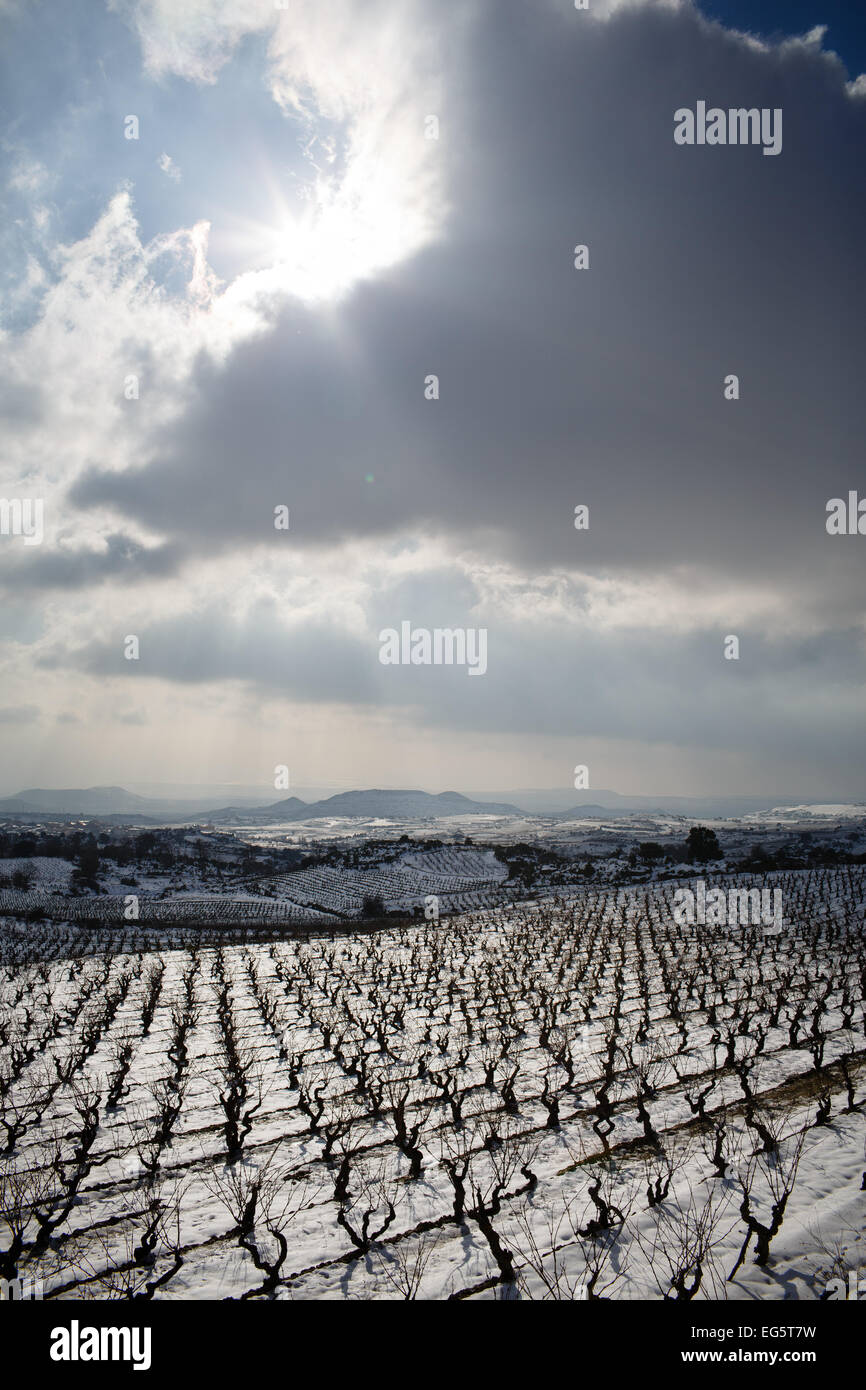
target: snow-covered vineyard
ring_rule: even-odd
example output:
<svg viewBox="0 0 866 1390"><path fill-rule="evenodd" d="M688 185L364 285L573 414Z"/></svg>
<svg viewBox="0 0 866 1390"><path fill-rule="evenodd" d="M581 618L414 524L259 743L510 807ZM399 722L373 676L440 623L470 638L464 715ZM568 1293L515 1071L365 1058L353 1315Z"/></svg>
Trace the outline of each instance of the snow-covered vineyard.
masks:
<svg viewBox="0 0 866 1390"><path fill-rule="evenodd" d="M7 922L0 933L0 1276L41 1278L45 1297L262 1298L819 1298L830 1280L866 1265L863 1231L866 1208L866 953L863 867L774 874L784 897L784 928L687 926L675 920L673 883L621 890L587 890L567 903L511 906L362 934L343 928L304 940L269 934L221 945L190 930L122 936L107 928Z"/></svg>
<svg viewBox="0 0 866 1390"><path fill-rule="evenodd" d="M501 896L508 869L489 850L479 851L449 846L435 851L407 853L396 863L369 870L324 867L282 875L263 881L259 889L287 897L300 906L316 907L340 916L355 916L361 913L365 898L378 898L386 911L412 911L422 907L430 896L440 899L443 912L493 904Z"/></svg>
<svg viewBox="0 0 866 1390"><path fill-rule="evenodd" d="M133 901L135 918L143 922L186 923L208 925L318 924L361 917L366 901L375 900L383 911L424 915L428 899L436 898L436 913L457 912L495 904L516 894L516 887L504 884L509 870L491 852L448 846L434 851L406 853L399 861L366 870L326 866L229 884L217 895L169 887L156 893L146 888L133 892L121 882L112 885L112 891L100 896L72 896L67 892L73 865L63 860L38 858L5 862L9 872L27 867L35 882L29 889L0 888L0 914L41 914L56 921L119 923L130 918L129 903Z"/></svg>

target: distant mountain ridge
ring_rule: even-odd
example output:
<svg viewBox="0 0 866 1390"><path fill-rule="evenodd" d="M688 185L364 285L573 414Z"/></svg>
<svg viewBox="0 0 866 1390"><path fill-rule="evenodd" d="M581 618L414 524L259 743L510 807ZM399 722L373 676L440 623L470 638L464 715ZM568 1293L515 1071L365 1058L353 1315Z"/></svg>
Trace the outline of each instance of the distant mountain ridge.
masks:
<svg viewBox="0 0 866 1390"><path fill-rule="evenodd" d="M547 794L542 790L512 793L514 800L477 799L452 791L433 794L415 789L354 789L307 803L295 795L273 802L242 797L235 804L143 797L116 785L83 789L27 789L0 801L0 816L29 818L100 817L117 824L130 817L130 823L155 824L208 821L216 824L286 822L326 818L354 818L371 820L432 819L464 815L539 816L556 820L606 818L634 815L671 815L694 820L735 818L747 814L771 813L787 806L804 810L828 798L805 799L731 795L696 797L656 796L628 796L602 789L582 792L554 789Z"/></svg>
<svg viewBox="0 0 866 1390"><path fill-rule="evenodd" d="M95 787L87 789L30 789L0 801L0 814L109 816L114 819L125 814L141 817L167 814L182 820L192 815L215 822L236 820L259 821L286 821L341 817L370 819L431 818L470 814L521 815L521 809L509 803L477 802L457 792L432 794L416 790L365 789L339 793L319 801L307 803L294 796L267 805L207 806L142 797L118 787Z"/></svg>
<svg viewBox="0 0 866 1390"><path fill-rule="evenodd" d="M215 801L144 797L120 787L107 786L82 789L27 789L10 797L0 799L0 814L114 816L128 814L146 817L152 815L175 815L179 818L191 815L204 814L215 805ZM264 797L258 803L264 805Z"/></svg>
<svg viewBox="0 0 866 1390"><path fill-rule="evenodd" d="M432 794L417 790L364 789L341 793L310 803L291 797L267 806L244 810L238 807L225 807L211 813L210 821L223 823L238 819L261 822L276 821L284 822L331 818L383 819L392 820L419 818L431 819L473 814L521 816L524 812L511 803L477 801L455 792Z"/></svg>
<svg viewBox="0 0 866 1390"><path fill-rule="evenodd" d="M143 812L148 806L148 799L126 791L123 787L107 786L84 789L65 789L57 790L36 788L24 790L12 797L0 800L0 810L39 812L64 812L74 814L78 812L94 814L125 812Z"/></svg>
<svg viewBox="0 0 866 1390"><path fill-rule="evenodd" d="M569 819L602 814L607 817L631 815L670 815L692 819L736 817L750 813L772 812L778 808L816 805L841 799L821 796L788 796L775 793L764 795L747 794L665 795L622 794L608 789L593 788L581 791L567 789L511 789L503 794L524 811L535 816ZM858 798L841 798L848 804L857 804Z"/></svg>
<svg viewBox="0 0 866 1390"><path fill-rule="evenodd" d="M456 792L433 794L415 790L370 789L340 793L311 804L300 803L301 810L290 812L292 818L301 819L318 817L402 818L421 816L439 817L468 814L521 815L520 809L510 803L498 802L478 802ZM266 809L276 814L288 809L298 798L292 798Z"/></svg>

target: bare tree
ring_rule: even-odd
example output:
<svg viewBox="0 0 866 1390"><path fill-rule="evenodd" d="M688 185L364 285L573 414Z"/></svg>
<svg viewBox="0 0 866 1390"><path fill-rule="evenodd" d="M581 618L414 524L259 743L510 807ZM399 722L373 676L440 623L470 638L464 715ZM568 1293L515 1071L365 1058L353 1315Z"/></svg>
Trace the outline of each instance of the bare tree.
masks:
<svg viewBox="0 0 866 1390"><path fill-rule="evenodd" d="M788 1200L795 1185L806 1134L805 1128L782 1142L777 1135L782 1123L777 1121L776 1143L771 1152L761 1151L751 1154L737 1169L737 1180L741 1193L740 1213L747 1226L745 1239L728 1279L732 1281L745 1258L750 1242L754 1236L756 1244L755 1263L764 1267L769 1261L771 1243L781 1228ZM769 1205L769 1220L762 1220L755 1214L755 1202L761 1198ZM758 1183L763 1190L759 1195L755 1190Z"/></svg>
<svg viewBox="0 0 866 1390"><path fill-rule="evenodd" d="M241 1156L233 1162L213 1166L205 1176L205 1184L233 1219L234 1225L228 1234L237 1237L238 1243L250 1256L256 1269L265 1275L262 1283L244 1293L243 1298L272 1294L283 1278L283 1270L288 1254L286 1228L311 1199L311 1186L307 1177L280 1170L276 1159L281 1145L280 1140L257 1160Z"/></svg>
<svg viewBox="0 0 866 1390"><path fill-rule="evenodd" d="M636 1237L647 1260L657 1287L665 1300L688 1301L697 1295L712 1264L714 1250L732 1229L733 1221L723 1230L720 1224L731 1201L730 1189L711 1185L703 1201L696 1200L692 1186L688 1183L686 1201L680 1198L653 1206L652 1211L652 1236L648 1239L637 1228Z"/></svg>
<svg viewBox="0 0 866 1390"><path fill-rule="evenodd" d="M338 1206L337 1221L345 1231L358 1254L367 1254L396 1220L396 1201L397 1187L393 1180L387 1177L384 1161L363 1170L356 1169L352 1190L346 1192Z"/></svg>
<svg viewBox="0 0 866 1390"><path fill-rule="evenodd" d="M377 1259L381 1272L403 1300L412 1302L418 1298L426 1269L442 1240L441 1231L425 1231L410 1239L393 1241L388 1246L374 1247L373 1252Z"/></svg>

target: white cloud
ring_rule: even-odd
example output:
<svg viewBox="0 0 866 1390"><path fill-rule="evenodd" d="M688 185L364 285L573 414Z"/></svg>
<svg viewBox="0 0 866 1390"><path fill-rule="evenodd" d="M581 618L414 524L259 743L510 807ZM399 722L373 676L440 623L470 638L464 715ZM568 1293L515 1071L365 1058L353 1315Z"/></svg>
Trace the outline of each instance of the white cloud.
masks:
<svg viewBox="0 0 866 1390"><path fill-rule="evenodd" d="M353 0L295 0L287 10L277 9L272 0L198 0L180 7L171 0L142 0L128 11L140 37L146 68L155 77L170 73L198 83L214 83L244 36L267 35L268 79L272 96L290 118L304 123L308 161L305 209L300 213L285 207L275 226L261 229L262 242L271 249L272 269L242 288L331 298L371 275L413 254L441 232L447 212L437 141L425 138L425 116L439 112L441 99L438 71L442 21L434 22L423 0L366 0L362 15ZM459 42L460 30L473 9L470 0L457 0L449 16L450 42Z"/></svg>
<svg viewBox="0 0 866 1390"><path fill-rule="evenodd" d="M54 248L50 256L51 281L44 266L31 256L18 296L41 295L37 318L24 333L0 335L3 407L15 416L17 428L7 431L0 475L5 495L33 495L45 498L46 555L70 562L75 555L96 557L92 578L99 580L99 555L113 568L121 559L116 519L101 509L89 516L66 507L64 494L79 472L97 459L119 472L141 458L153 434L182 412L190 374L201 353L221 361L237 342L260 331L267 322L256 301L265 298L254 285L240 295L235 287L222 288L207 264L207 224L202 224L142 243L128 191L117 193L91 231L78 242ZM173 295L162 289L157 273L180 268L189 275L185 291ZM132 546L153 546L159 533L133 523L125 529Z"/></svg>
<svg viewBox="0 0 866 1390"><path fill-rule="evenodd" d="M168 153L163 152L159 157L158 162L159 167L173 182L181 182L181 171L172 158Z"/></svg>
<svg viewBox="0 0 866 1390"><path fill-rule="evenodd" d="M47 169L40 161L23 155L15 165L7 182L9 188L29 198L35 198L45 193L56 181L56 176Z"/></svg>

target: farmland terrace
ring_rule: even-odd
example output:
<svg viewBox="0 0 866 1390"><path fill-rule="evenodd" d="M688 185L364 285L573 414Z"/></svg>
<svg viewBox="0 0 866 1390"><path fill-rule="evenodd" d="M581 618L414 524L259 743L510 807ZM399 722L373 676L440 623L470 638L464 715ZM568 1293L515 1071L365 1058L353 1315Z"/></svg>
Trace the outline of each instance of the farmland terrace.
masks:
<svg viewBox="0 0 866 1390"><path fill-rule="evenodd" d="M116 927L6 921L0 929L0 1148L0 1277L41 1277L48 1298L497 1298L822 1297L830 1278L863 1262L866 1047L866 880L861 866L773 874L785 902L785 928L684 926L674 916L674 883L622 889L587 889L565 902L511 905L363 934L343 926L307 940L262 938L204 944L193 930L127 924L123 947Z"/></svg>

